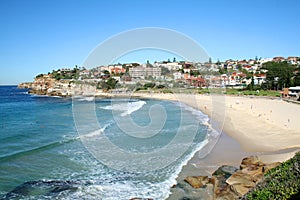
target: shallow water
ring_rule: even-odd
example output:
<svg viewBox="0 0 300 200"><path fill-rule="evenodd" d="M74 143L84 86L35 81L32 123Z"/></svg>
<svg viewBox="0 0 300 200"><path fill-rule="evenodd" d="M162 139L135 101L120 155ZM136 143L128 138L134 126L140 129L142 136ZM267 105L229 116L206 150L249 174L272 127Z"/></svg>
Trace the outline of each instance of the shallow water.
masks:
<svg viewBox="0 0 300 200"><path fill-rule="evenodd" d="M200 112L189 107L175 102L151 100L129 99L119 99L115 100L105 99L82 98L77 101L80 109L92 103L94 108L96 119L98 125L97 130L93 132L87 116L83 114L81 122L85 120L85 125L74 124L74 105L70 99L29 95L25 89L19 89L14 86L0 86L0 97L0 197L16 188L11 198L50 199L55 198L62 199L128 199L134 197L147 197L157 199L164 199L169 196L171 186L175 184L175 180L182 167L192 156L195 152L203 147L207 141L207 135L213 131L207 127L208 117ZM133 155L130 165L121 162L126 161L118 152L119 149L130 154L144 155L137 161ZM90 153L94 150L85 146L89 144L96 146L103 156L97 159ZM174 155L178 148L188 147L182 154ZM192 135L190 130L197 130L190 143L186 139ZM106 139L117 148L111 148L102 142ZM181 142L173 143L175 137L179 138ZM129 119L133 122L135 126L130 126ZM159 152L160 157L155 156L154 152ZM135 166L138 170L129 170ZM145 167L145 163L149 164L149 168ZM158 122L165 120L162 124Z"/></svg>

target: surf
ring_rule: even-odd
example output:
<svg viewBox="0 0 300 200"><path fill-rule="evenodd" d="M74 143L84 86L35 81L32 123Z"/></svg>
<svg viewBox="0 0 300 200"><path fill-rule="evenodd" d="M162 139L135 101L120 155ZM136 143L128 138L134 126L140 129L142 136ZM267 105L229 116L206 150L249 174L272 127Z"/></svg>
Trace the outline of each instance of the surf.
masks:
<svg viewBox="0 0 300 200"><path fill-rule="evenodd" d="M145 105L146 105L146 101L140 100L138 101L134 101L118 103L113 101L112 100L111 105L103 106L99 107L100 109L116 111L122 111L120 115L121 116L123 117L131 114L139 110Z"/></svg>

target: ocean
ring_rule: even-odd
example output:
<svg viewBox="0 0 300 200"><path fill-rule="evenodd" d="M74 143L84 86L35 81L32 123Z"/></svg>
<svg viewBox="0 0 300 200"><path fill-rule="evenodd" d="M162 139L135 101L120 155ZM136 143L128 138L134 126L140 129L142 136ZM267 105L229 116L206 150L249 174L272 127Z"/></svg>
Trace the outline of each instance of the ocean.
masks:
<svg viewBox="0 0 300 200"><path fill-rule="evenodd" d="M137 197L159 199L166 199L170 193L170 187L176 183L176 178L182 168L193 155L208 143L208 137L213 133L208 124L209 118L199 111L178 102L134 98L128 99L110 99L87 97L70 98L50 97L28 94L27 89L20 89L15 86L0 86L0 198L5 199L126 199ZM89 119L89 113L93 115L94 119ZM92 107L92 112L87 111Z"/></svg>

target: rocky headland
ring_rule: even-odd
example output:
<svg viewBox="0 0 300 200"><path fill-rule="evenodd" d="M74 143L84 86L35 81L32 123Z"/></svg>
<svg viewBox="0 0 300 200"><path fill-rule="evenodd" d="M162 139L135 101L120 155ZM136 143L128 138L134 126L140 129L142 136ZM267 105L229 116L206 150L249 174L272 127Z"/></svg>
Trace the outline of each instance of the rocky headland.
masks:
<svg viewBox="0 0 300 200"><path fill-rule="evenodd" d="M184 190L189 190L188 195L181 199L197 199L206 195L208 199L226 200L241 199L264 199L263 196L267 199L274 199L269 195L274 195L280 199L292 199L299 196L299 192L300 160L300 153L298 153L292 158L284 163L276 162L267 164L262 162L257 156L252 156L244 158L238 168L233 166L225 165L221 166L210 176L189 176L184 179L184 181L180 182L172 188L180 188Z"/></svg>
<svg viewBox="0 0 300 200"><path fill-rule="evenodd" d="M44 75L40 77L36 77L33 82L21 83L17 86L20 88L27 88L29 89L29 93L40 95L57 96L67 97L72 95L72 89L74 88L74 84L72 80L57 80L50 75Z"/></svg>

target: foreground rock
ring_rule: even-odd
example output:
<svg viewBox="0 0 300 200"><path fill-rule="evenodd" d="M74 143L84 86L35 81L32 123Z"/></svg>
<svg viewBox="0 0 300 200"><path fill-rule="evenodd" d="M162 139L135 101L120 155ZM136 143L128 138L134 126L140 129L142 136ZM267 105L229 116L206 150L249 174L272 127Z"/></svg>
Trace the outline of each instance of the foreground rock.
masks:
<svg viewBox="0 0 300 200"><path fill-rule="evenodd" d="M236 167L226 165L222 166L212 174L212 177L202 176L192 176L186 177L185 182L186 182L195 189L202 188L209 186L213 186L214 199L238 199L247 193L250 189L254 188L259 181L263 178L264 173L275 167L276 167L280 164L279 162L268 164L262 163L257 156L252 156L243 159L240 166L240 169L234 168Z"/></svg>
<svg viewBox="0 0 300 200"><path fill-rule="evenodd" d="M50 198L48 199L54 198L58 195L64 192L69 192L69 193L77 191L78 187L79 187L83 184L87 185L90 183L84 183L76 181L72 181L48 180L50 181L42 180L38 180L36 181L32 181L26 182L18 186L1 198L1 199L5 200L14 199L31 199L36 197L37 198Z"/></svg>

